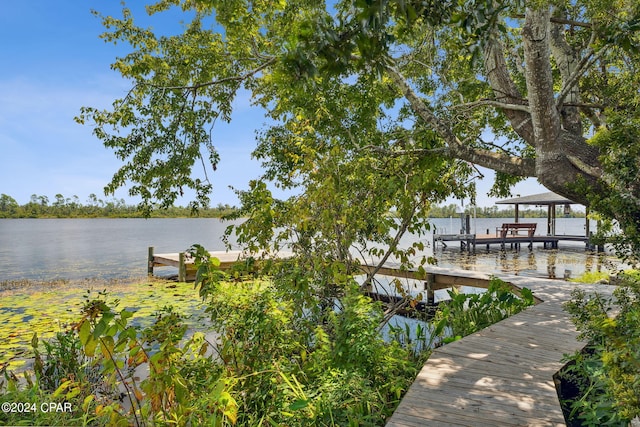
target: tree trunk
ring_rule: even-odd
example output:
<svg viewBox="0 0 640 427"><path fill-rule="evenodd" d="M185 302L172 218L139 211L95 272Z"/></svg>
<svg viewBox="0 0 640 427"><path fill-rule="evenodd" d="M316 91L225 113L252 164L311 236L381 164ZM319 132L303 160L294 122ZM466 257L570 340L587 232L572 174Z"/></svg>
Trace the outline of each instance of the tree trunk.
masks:
<svg viewBox="0 0 640 427"><path fill-rule="evenodd" d="M551 46L550 11L548 7L536 10L532 9L527 10L523 32L523 39L526 68L526 80L530 111L535 141L536 157L536 175L540 183L549 189L576 202L588 205L586 194L571 184L583 183L592 187L599 187L598 178L577 167L569 158L574 157L590 165L598 165L598 150L587 144L582 132L582 126L576 124L574 119L566 118L567 128L564 127L561 115L556 106L551 59ZM558 62L565 64L571 63L572 59L564 56L570 55L567 45L562 49L556 49L556 54L562 56ZM569 71L569 65L565 65Z"/></svg>

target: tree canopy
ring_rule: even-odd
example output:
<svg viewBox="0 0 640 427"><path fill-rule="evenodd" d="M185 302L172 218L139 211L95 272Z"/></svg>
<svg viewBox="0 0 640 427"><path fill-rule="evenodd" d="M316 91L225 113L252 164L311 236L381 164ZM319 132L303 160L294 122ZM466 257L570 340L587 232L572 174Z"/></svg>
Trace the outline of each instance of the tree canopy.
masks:
<svg viewBox="0 0 640 427"><path fill-rule="evenodd" d="M451 195L474 198L476 164L497 171L493 195L507 196L510 185L525 177L535 177L547 188L619 221L631 254L640 253L640 181L639 177L640 95L640 4L635 0L477 1L349 0L330 2L299 0L162 0L146 7L150 15L180 7L184 12L184 32L167 36L137 26L130 11L124 8L122 17L102 16L105 41L130 43L132 52L116 60L112 67L133 83L130 92L107 110L83 107L77 121L95 124L95 133L124 163L106 190L130 184L130 192L141 196L145 207L171 205L185 186L196 190L198 204L207 204L211 181L192 177L192 167L201 162L215 168L219 160L212 137L217 120L230 120L236 95L248 90L256 107L262 108L270 122L258 135L255 156L263 161L266 171L262 181L252 181L249 191L241 193L245 215L260 221L249 222L238 232L256 247L296 234L299 242L317 241L318 234L335 243L325 252L342 259L353 242L381 242L393 248L401 231L424 229L429 206ZM263 181L271 181L281 188L300 188L299 195L284 201L274 200ZM394 210L400 222L386 214Z"/></svg>

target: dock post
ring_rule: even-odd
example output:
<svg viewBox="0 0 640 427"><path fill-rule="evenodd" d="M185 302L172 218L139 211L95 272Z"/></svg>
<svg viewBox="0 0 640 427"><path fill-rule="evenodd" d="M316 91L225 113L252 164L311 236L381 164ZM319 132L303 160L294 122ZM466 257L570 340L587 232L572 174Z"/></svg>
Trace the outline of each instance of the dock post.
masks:
<svg viewBox="0 0 640 427"><path fill-rule="evenodd" d="M180 251L179 256L179 262L178 281L181 282L185 282L186 280L186 272L185 257L185 253Z"/></svg>
<svg viewBox="0 0 640 427"><path fill-rule="evenodd" d="M435 304L435 297L433 287L435 280L435 274L431 273L427 273L426 277L425 288L425 289L427 293L427 305L431 305Z"/></svg>
<svg viewBox="0 0 640 427"><path fill-rule="evenodd" d="M154 248L155 247L152 246L148 247L148 276L152 276L154 271Z"/></svg>

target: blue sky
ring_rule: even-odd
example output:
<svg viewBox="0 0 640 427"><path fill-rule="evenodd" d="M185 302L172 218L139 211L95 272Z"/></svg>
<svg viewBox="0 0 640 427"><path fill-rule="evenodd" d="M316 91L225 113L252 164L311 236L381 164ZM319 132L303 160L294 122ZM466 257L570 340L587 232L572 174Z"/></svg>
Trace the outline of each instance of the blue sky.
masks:
<svg viewBox="0 0 640 427"><path fill-rule="evenodd" d="M67 197L77 196L84 203L91 192L104 199L103 189L120 164L111 151L105 148L91 133L91 127L78 125L73 120L82 106L108 107L112 101L127 92L130 84L109 68L115 57L126 53L126 46L109 44L97 38L103 31L100 21L89 12L94 8L106 15L120 16L120 0L26 0L6 2L0 15L0 33L2 60L0 71L0 192L11 196L21 204L28 202L32 194L47 195L51 201L58 192ZM213 136L221 157L218 170L209 176L214 186L212 205L220 203L237 204L236 195L227 187L246 188L248 181L260 176L260 164L249 157L255 143L255 132L265 121L260 110L252 108L246 95L237 99L232 124L217 123ZM129 1L137 23L164 31L176 28L180 18L171 14L150 20L142 11L143 0ZM530 194L547 191L532 178L514 188L514 194ZM492 174L486 170L487 178L479 184L478 206L492 206L494 200L486 197ZM137 202L128 197L126 188L115 194L130 203ZM190 201L184 198L177 203L185 205Z"/></svg>

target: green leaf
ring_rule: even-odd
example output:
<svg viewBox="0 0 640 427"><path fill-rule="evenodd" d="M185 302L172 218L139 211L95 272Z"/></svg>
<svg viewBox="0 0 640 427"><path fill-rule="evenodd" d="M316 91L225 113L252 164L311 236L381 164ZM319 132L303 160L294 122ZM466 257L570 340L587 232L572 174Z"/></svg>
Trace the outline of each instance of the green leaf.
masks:
<svg viewBox="0 0 640 427"><path fill-rule="evenodd" d="M298 399L291 404L289 406L289 410L294 411L295 411L306 408L309 404L309 400Z"/></svg>
<svg viewBox="0 0 640 427"><path fill-rule="evenodd" d="M91 335L90 324L88 320L84 320L80 326L78 334L81 342L84 346L85 345L87 344L90 336Z"/></svg>
<svg viewBox="0 0 640 427"><path fill-rule="evenodd" d="M96 348L98 343L98 340L94 339L90 334L87 339L87 341L84 345L84 349L85 353L88 357L94 357Z"/></svg>

